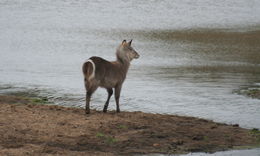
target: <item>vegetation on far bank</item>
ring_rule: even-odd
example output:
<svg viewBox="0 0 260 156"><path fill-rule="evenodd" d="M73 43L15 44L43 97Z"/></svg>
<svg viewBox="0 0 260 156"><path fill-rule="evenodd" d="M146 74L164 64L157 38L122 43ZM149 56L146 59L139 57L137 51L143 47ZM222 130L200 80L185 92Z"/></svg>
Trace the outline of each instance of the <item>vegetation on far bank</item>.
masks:
<svg viewBox="0 0 260 156"><path fill-rule="evenodd" d="M247 87L246 88L242 88L238 90L236 90L233 92L241 95L245 95L245 96L257 99L260 99L260 88L252 87L254 88Z"/></svg>

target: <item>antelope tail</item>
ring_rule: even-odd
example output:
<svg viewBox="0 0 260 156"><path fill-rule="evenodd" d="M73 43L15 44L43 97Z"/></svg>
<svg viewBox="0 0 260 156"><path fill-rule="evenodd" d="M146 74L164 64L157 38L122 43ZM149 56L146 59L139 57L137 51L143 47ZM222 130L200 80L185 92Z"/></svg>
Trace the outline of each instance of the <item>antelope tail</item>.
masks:
<svg viewBox="0 0 260 156"><path fill-rule="evenodd" d="M88 62L92 64L92 69L93 69L91 74L88 78L88 80L90 80L94 78L95 76L95 71L96 67L94 62L90 59L89 59L84 63L88 63Z"/></svg>

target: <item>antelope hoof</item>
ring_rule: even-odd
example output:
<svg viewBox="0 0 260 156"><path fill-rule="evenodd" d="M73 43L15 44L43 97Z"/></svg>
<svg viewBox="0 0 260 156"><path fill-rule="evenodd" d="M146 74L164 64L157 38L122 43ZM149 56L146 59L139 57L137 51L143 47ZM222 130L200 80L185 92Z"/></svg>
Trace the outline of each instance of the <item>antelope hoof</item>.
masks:
<svg viewBox="0 0 260 156"><path fill-rule="evenodd" d="M105 109L103 109L103 112L106 113L108 111Z"/></svg>
<svg viewBox="0 0 260 156"><path fill-rule="evenodd" d="M85 110L85 114L90 114L90 110Z"/></svg>
<svg viewBox="0 0 260 156"><path fill-rule="evenodd" d="M116 112L119 113L120 113L120 112L119 108Z"/></svg>

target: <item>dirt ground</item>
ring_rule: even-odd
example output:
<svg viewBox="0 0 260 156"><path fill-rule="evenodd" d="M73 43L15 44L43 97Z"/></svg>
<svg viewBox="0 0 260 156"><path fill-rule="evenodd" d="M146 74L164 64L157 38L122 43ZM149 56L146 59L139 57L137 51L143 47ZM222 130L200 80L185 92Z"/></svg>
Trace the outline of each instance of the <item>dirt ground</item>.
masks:
<svg viewBox="0 0 260 156"><path fill-rule="evenodd" d="M239 146L255 145L259 144L259 132L257 129L249 130L241 128L237 125L228 125L191 117L184 117L172 115L151 114L140 112L125 112L117 113L113 112L103 113L98 111L92 110L90 115L85 115L84 110L77 108L69 108L57 106L43 105L38 105L27 99L13 96L0 96L0 155L92 155L102 156L146 154L153 153L163 153L167 154L172 153L201 152L212 152L230 149Z"/></svg>

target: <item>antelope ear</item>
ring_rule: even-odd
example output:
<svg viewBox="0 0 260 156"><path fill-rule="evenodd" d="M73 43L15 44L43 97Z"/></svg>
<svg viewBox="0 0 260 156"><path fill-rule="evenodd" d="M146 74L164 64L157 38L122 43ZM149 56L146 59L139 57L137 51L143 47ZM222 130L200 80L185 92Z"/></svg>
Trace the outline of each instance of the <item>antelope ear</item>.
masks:
<svg viewBox="0 0 260 156"><path fill-rule="evenodd" d="M128 42L129 46L131 46L132 40L132 39Z"/></svg>
<svg viewBox="0 0 260 156"><path fill-rule="evenodd" d="M125 45L126 44L126 40L123 40L122 43L122 45Z"/></svg>

